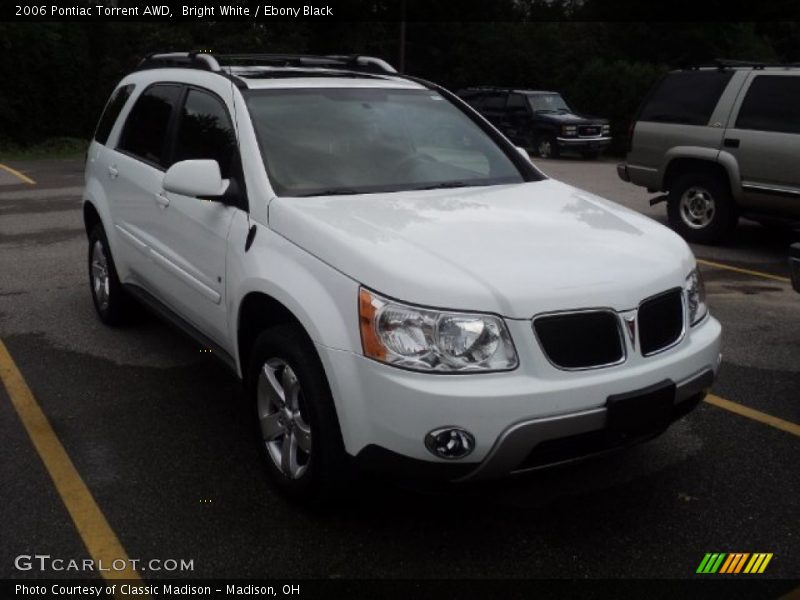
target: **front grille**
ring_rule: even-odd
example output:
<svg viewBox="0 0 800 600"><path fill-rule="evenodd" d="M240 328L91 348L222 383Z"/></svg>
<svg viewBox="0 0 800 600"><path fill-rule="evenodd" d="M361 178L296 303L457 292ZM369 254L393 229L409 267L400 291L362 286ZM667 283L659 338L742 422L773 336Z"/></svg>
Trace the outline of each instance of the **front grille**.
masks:
<svg viewBox="0 0 800 600"><path fill-rule="evenodd" d="M544 352L552 364L559 368L572 370L593 368L620 363L625 357L618 316L611 311L597 310L583 312L558 314L539 317L534 320L534 330Z"/></svg>
<svg viewBox="0 0 800 600"><path fill-rule="evenodd" d="M594 125L592 126L578 126L578 132L580 136L599 136L601 133L601 126Z"/></svg>
<svg viewBox="0 0 800 600"><path fill-rule="evenodd" d="M640 306L638 312L638 319L641 353L646 356L656 353L671 346L679 340L684 330L684 312L681 289L675 289L644 301Z"/></svg>

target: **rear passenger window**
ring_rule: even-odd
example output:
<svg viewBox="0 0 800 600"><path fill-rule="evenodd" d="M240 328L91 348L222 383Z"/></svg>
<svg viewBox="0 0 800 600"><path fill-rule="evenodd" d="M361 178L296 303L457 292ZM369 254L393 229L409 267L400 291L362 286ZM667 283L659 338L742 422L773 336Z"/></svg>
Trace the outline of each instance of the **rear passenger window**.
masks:
<svg viewBox="0 0 800 600"><path fill-rule="evenodd" d="M527 105L524 97L520 94L510 94L508 98L508 102L506 107L507 111L512 112L516 114L523 114L527 112Z"/></svg>
<svg viewBox="0 0 800 600"><path fill-rule="evenodd" d="M179 98L181 90L180 86L159 84L151 87L138 98L127 119L119 144L118 149L141 158L146 161L155 165L165 166L165 144L172 111Z"/></svg>
<svg viewBox="0 0 800 600"><path fill-rule="evenodd" d="M505 107L506 99L506 94L488 94L484 99L481 108L485 110L501 110Z"/></svg>
<svg viewBox="0 0 800 600"><path fill-rule="evenodd" d="M723 91L733 75L733 71L691 71L668 74L655 88L639 116L639 120L646 121L695 125L707 125L714 109Z"/></svg>
<svg viewBox="0 0 800 600"><path fill-rule="evenodd" d="M218 161L223 179L231 176L231 163L236 151L236 142L233 127L226 108L220 100L211 94L192 89L188 93L181 113L176 140L174 161L193 159L212 159Z"/></svg>
<svg viewBox="0 0 800 600"><path fill-rule="evenodd" d="M754 78L741 105L736 123L736 128L754 130L791 133L800 133L800 77L792 76L777 76L759 75Z"/></svg>
<svg viewBox="0 0 800 600"><path fill-rule="evenodd" d="M129 84L118 88L113 92L102 114L95 132L94 140L102 144L106 143L115 122L134 88L134 84Z"/></svg>

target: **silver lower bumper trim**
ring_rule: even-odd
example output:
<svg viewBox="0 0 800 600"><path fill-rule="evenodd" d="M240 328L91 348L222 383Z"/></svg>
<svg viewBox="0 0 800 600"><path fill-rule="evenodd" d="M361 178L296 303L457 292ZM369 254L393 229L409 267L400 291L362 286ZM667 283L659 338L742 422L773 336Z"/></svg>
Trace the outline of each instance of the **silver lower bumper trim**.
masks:
<svg viewBox="0 0 800 600"><path fill-rule="evenodd" d="M456 481L467 481L489 479L521 471L519 467L534 448L544 441L558 439L604 429L607 421L606 408L601 407L588 410L538 419L523 421L510 426L500 435L485 459L471 472ZM715 375L711 370L705 370L676 384L675 406L711 388Z"/></svg>

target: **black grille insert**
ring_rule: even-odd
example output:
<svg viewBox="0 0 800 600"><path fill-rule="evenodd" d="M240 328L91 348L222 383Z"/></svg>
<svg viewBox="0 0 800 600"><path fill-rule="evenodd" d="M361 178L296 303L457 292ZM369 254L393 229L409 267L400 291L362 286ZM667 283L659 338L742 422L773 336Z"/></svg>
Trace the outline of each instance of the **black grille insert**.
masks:
<svg viewBox="0 0 800 600"><path fill-rule="evenodd" d="M620 332L618 317L611 311L588 311L586 312L560 314L537 317L534 322L534 328L538 339L547 357L555 366L565 369L583 369L611 365L622 361L624 357L624 350Z"/></svg>
<svg viewBox="0 0 800 600"><path fill-rule="evenodd" d="M684 324L684 313L681 290L676 289L644 301L639 307L638 319L641 353L646 356L653 354L674 344L682 336Z"/></svg>

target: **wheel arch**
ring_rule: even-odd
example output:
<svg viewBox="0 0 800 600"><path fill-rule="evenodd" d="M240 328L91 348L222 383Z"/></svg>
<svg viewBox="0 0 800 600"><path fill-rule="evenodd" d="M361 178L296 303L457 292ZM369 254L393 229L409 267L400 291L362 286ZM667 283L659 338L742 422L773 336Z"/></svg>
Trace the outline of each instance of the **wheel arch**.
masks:
<svg viewBox="0 0 800 600"><path fill-rule="evenodd" d="M669 191L679 178L688 173L700 173L716 177L726 185L734 200L738 200L738 186L734 184L738 179L738 170L734 159L730 155L723 157L716 151L705 153L699 155L685 154L675 154L669 158L664 168L662 180L662 189ZM732 172L734 168L737 172Z"/></svg>

